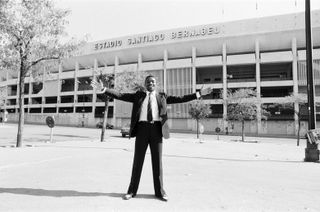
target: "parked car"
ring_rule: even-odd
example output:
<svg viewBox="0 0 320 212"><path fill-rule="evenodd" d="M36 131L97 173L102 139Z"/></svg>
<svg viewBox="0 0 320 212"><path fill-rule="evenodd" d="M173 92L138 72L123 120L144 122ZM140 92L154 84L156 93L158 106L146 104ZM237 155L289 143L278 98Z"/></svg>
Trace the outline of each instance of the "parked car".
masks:
<svg viewBox="0 0 320 212"><path fill-rule="evenodd" d="M106 125L106 129L112 129L115 127L111 124L107 123ZM103 122L98 122L96 125L97 128L102 128Z"/></svg>
<svg viewBox="0 0 320 212"><path fill-rule="evenodd" d="M120 132L122 135L122 137L126 137L124 136L129 135L130 129L130 124L128 124L124 125L121 129Z"/></svg>

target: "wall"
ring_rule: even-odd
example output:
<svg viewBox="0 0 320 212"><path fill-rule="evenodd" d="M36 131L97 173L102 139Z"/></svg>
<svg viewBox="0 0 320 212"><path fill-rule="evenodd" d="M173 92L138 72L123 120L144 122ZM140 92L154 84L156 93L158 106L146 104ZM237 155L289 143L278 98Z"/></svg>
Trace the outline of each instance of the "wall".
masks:
<svg viewBox="0 0 320 212"><path fill-rule="evenodd" d="M27 124L46 124L45 121L46 117L54 115L56 125L73 126L82 127L82 121L84 121L84 127L95 127L98 122L103 120L100 118L90 118L91 114L85 114L85 118L83 120L82 114L75 114L25 114L25 119ZM272 135L289 136L295 136L294 121L277 121L269 120L267 121L262 121L262 130L261 135L268 135L272 131ZM177 118L175 119L169 119L168 121L170 129L174 130L196 132L196 121L192 119L181 119ZM223 120L218 118L212 118L210 119L202 120L200 121L204 128L204 133L215 133L216 126L222 130L223 135L226 131L226 129L223 129ZM245 121L245 133L252 135L257 135L257 125L255 121ZM228 133L232 135L233 134L241 134L241 122L228 122ZM114 124L112 118L107 121L112 124L117 128L120 128L126 124L130 122L130 118L117 118ZM18 123L18 114L8 113L8 122ZM307 131L308 125L307 121L302 121L300 135L304 135ZM320 126L320 124L318 124L318 129Z"/></svg>
<svg viewBox="0 0 320 212"><path fill-rule="evenodd" d="M73 113L68 114L64 113L56 114L49 113L51 114L25 114L25 123L28 124L46 124L46 120L45 122L47 116L54 116L56 125L66 126L87 127L95 127L98 122L102 121L102 118L93 118L91 114L89 113L77 113L73 114ZM12 122L17 123L18 121L18 114L9 113L8 118L8 122ZM108 123L113 124L113 122L112 118L108 118Z"/></svg>

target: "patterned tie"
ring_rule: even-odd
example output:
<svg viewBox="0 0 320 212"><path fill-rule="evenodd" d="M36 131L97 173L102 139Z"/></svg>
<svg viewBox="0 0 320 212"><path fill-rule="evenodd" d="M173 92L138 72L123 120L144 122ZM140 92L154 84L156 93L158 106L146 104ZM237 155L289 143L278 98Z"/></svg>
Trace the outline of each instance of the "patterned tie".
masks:
<svg viewBox="0 0 320 212"><path fill-rule="evenodd" d="M147 120L148 122L152 122L153 119L152 114L151 98L151 93L149 93L148 105L147 110Z"/></svg>

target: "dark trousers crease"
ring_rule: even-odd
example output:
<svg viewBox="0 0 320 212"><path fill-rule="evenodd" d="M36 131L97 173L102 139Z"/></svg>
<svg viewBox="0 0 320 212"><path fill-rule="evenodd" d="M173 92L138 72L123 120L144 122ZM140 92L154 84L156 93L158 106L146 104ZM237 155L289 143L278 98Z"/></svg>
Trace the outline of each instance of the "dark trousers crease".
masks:
<svg viewBox="0 0 320 212"><path fill-rule="evenodd" d="M153 179L155 195L158 196L163 196L165 193L163 187L163 182L162 159L162 140L161 123L157 122L152 124L148 123L139 123L138 126L136 138L132 171L130 184L127 193L131 193L136 194L138 189L142 170L146 152L148 145L150 145L150 148L152 163Z"/></svg>

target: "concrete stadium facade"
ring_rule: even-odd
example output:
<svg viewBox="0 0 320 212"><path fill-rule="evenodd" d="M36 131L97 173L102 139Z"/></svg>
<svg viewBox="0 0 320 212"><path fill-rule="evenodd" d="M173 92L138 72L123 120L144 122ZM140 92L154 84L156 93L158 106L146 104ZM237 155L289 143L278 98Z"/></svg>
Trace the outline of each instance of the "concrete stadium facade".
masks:
<svg viewBox="0 0 320 212"><path fill-rule="evenodd" d="M40 77L40 83L31 76L26 78L25 95L25 123L45 123L45 116L54 115L57 124L74 126L93 127L102 119L104 103L101 98L90 86L90 82L97 73L114 74L116 78L118 73L125 72L147 72L157 77L161 90L173 95L180 95L194 92L202 87L211 86L214 90L212 94L204 98L205 103L210 104L213 112L209 119L202 122L205 132L212 133L218 127L226 133L237 133L241 131L240 123L224 121L227 111L226 99L227 89L254 88L263 104L270 105L292 93L306 93L306 65L304 18L304 12L286 15L276 16L197 26L146 33L88 43L82 50L82 55L65 60L53 71L49 74L44 70ZM298 125L298 118L292 110L279 110L270 111L271 115L267 121L263 120L258 116L258 120L246 122L245 130L247 134L258 135L274 134L278 135L291 136L296 134ZM7 73L0 79L0 85L5 101L2 111L8 111L8 121L17 123L18 108L17 77ZM320 10L314 10L312 14L313 52L316 92L316 101L319 102L320 88ZM169 124L173 130L188 131L194 131L197 123L188 116L188 104L169 106ZM130 121L131 105L115 100L110 103L108 122L119 128ZM307 130L307 122L303 120L302 125L303 131ZM300 109L297 103L293 103L296 110Z"/></svg>

